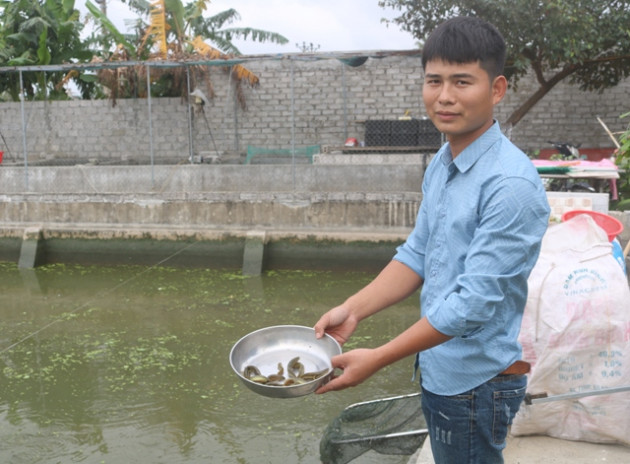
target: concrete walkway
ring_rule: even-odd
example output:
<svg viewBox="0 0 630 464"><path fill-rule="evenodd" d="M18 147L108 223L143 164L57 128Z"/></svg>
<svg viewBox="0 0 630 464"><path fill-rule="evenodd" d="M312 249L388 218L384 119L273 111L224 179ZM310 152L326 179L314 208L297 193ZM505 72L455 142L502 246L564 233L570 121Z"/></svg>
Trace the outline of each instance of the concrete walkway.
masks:
<svg viewBox="0 0 630 464"><path fill-rule="evenodd" d="M509 436L507 447L504 452L505 464L593 464L597 463L618 464L630 464L630 447L618 445L609 445L570 441L544 436L531 436L519 437ZM428 437L421 450L411 458L409 464L434 464Z"/></svg>

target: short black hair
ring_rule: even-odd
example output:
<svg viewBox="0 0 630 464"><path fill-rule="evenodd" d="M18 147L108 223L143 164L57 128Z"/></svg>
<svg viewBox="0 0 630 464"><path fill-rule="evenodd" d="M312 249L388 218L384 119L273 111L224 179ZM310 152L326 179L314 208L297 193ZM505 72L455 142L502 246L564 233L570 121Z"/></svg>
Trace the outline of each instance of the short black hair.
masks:
<svg viewBox="0 0 630 464"><path fill-rule="evenodd" d="M440 24L429 36L424 45L422 53L422 65L425 70L427 62L434 60L442 60L449 63L469 63L479 61L481 68L487 72L491 80L502 74L505 63L506 49L504 38L494 25L482 19L474 17L459 16L450 19Z"/></svg>

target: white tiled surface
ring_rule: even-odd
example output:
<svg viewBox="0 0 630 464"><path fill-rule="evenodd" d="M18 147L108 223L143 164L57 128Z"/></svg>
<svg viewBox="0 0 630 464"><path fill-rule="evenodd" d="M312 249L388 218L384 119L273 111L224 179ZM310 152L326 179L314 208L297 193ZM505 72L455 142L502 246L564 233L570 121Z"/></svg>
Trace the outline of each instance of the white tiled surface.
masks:
<svg viewBox="0 0 630 464"><path fill-rule="evenodd" d="M554 222L560 222L562 216L565 212L573 210L586 210L590 211L593 210L593 203L591 198L583 197L547 197L551 208L551 215L550 220Z"/></svg>
<svg viewBox="0 0 630 464"><path fill-rule="evenodd" d="M547 196L551 209L551 222L560 222L561 216L567 211L579 209L596 211L605 214L609 214L609 195L605 193L575 192L556 192L548 191Z"/></svg>

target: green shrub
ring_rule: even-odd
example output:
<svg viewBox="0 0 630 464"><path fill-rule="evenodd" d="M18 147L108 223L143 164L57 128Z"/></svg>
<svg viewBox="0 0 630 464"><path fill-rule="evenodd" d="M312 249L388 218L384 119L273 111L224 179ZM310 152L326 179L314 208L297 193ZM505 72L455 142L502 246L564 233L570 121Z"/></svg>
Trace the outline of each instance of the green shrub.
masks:
<svg viewBox="0 0 630 464"><path fill-rule="evenodd" d="M630 125L629 123L625 130L620 134L619 139L620 148L617 150L615 162L619 170L620 177L617 184L618 190L618 195L619 199L610 206L616 210L630 210ZM630 117L630 112L620 115L620 118Z"/></svg>

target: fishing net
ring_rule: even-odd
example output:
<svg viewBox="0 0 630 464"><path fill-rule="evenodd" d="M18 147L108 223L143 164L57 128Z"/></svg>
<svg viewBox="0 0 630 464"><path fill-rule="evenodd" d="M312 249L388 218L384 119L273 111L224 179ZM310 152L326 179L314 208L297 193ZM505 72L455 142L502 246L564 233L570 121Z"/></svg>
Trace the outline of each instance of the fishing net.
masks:
<svg viewBox="0 0 630 464"><path fill-rule="evenodd" d="M394 455L411 455L423 444L428 432L426 422L422 413L420 397L420 393L406 395L359 403L349 406L329 424L324 433L320 443L320 458L323 464L344 464L371 450L381 454Z"/></svg>

